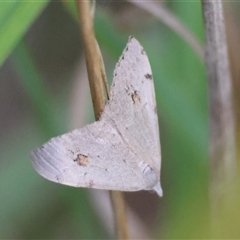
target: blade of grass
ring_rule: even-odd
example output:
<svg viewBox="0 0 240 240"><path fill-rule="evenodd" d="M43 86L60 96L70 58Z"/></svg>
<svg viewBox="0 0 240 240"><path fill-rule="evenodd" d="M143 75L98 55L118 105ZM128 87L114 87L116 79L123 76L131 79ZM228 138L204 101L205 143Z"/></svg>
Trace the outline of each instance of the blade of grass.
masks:
<svg viewBox="0 0 240 240"><path fill-rule="evenodd" d="M181 36L192 48L201 60L203 59L203 49L201 45L198 40L182 22L172 13L165 7L160 3L161 4L154 2L144 2L133 0L127 0L130 2L150 13L160 20L169 27Z"/></svg>
<svg viewBox="0 0 240 240"><path fill-rule="evenodd" d="M43 10L47 5L49 1L45 0L46 1L36 1L32 2L28 1L12 1L0 2L0 37L1 35L0 42L0 67L7 57L16 46L19 41L33 22Z"/></svg>
<svg viewBox="0 0 240 240"><path fill-rule="evenodd" d="M15 50L12 59L16 67L18 73L21 79L21 81L27 93L30 98L33 105L34 111L36 115L36 121L39 123L36 125L40 127L40 131L44 136L44 138L48 138L56 135L60 132L58 128L54 116L54 112L53 99L43 86L43 82L31 56L29 52L26 44L22 41L21 41Z"/></svg>

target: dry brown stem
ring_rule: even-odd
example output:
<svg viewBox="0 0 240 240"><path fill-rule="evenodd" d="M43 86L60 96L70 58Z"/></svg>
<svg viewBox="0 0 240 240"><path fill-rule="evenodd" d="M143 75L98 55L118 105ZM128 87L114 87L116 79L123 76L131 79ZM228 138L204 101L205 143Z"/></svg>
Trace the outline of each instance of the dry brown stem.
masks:
<svg viewBox="0 0 240 240"><path fill-rule="evenodd" d="M91 13L89 1L83 1L77 0L78 5L79 17L80 26L81 26L83 44L84 48L85 55L87 68L90 87L93 104L94 111L96 120L98 119L105 105L105 99L104 90L102 82L101 63L98 48L96 42L94 31L93 22L93 14Z"/></svg>
<svg viewBox="0 0 240 240"><path fill-rule="evenodd" d="M85 55L88 74L89 82L93 104L94 112L96 120L99 119L101 113L104 108L105 104L104 84L106 83L106 76L101 54L95 37L94 30L93 15L90 8L90 1L76 0L78 9L80 27L81 27L83 43ZM119 240L120 239L128 239L128 233L124 202L123 194L121 192L111 191L111 195L112 203L115 215L115 221Z"/></svg>
<svg viewBox="0 0 240 240"><path fill-rule="evenodd" d="M209 99L210 121L210 188L211 206L213 229L213 235L220 229L224 229L220 225L222 220L221 213L225 211L231 207L231 200L234 189L236 185L236 151L235 120L232 102L233 95L232 90L232 83L229 66L228 52L226 39L224 19L223 10L223 6L221 0L202 0L206 34L206 61L209 84Z"/></svg>

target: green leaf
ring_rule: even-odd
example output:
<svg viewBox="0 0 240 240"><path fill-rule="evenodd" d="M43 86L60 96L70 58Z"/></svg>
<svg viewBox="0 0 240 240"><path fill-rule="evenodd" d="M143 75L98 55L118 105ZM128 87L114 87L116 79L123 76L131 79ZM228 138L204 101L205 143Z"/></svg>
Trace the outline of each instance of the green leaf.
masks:
<svg viewBox="0 0 240 240"><path fill-rule="evenodd" d="M38 16L42 11L49 1L45 0L46 1L25 1L3 2L0 3L0 61L0 67L5 60L18 43L19 41L24 35L33 22Z"/></svg>
<svg viewBox="0 0 240 240"><path fill-rule="evenodd" d="M55 107L52 96L49 94L37 69L33 59L28 49L27 45L21 40L15 50L12 58L23 85L27 94L31 100L33 105L36 118L41 133L47 138L54 136L59 134L59 129L56 123L57 121L54 112Z"/></svg>

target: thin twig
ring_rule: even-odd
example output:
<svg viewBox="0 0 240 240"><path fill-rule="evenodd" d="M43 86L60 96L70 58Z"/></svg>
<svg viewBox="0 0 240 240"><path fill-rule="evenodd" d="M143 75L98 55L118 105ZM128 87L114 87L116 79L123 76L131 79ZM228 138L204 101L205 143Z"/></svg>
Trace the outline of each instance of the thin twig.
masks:
<svg viewBox="0 0 240 240"><path fill-rule="evenodd" d="M106 81L106 76L104 67L101 55L96 40L94 32L93 15L91 13L89 1L76 0L78 8L79 16L79 20L82 33L83 44L84 48L86 61L89 80L94 111L96 120L98 119L105 105L104 84ZM110 191L111 195L112 203L115 215L115 221L119 240L120 239L129 239L128 234L126 216L124 202L123 194L120 192Z"/></svg>
<svg viewBox="0 0 240 240"><path fill-rule="evenodd" d="M188 28L172 13L165 7L164 7L162 3L157 3L153 1L145 1L131 0L127 0L130 2L143 9L153 15L167 26L172 29L189 44L199 57L203 61L204 51L202 46L198 40Z"/></svg>
<svg viewBox="0 0 240 240"><path fill-rule="evenodd" d="M109 195L107 191L98 191L91 189L89 193L91 197L91 202L93 203L94 211L95 209L97 216L103 221L101 221L107 232L112 236L114 231L113 226L113 218L111 202L110 203ZM141 218L139 218L138 214L130 208L131 207L126 206L127 215L128 217L129 233L131 235L132 239L150 239L149 236L151 235L147 228L146 224L144 222ZM121 239L125 239L124 235Z"/></svg>
<svg viewBox="0 0 240 240"><path fill-rule="evenodd" d="M79 1L77 0L79 13L79 20L81 27L83 44L84 48L85 55L88 74L91 93L93 104L94 111L96 120L98 119L105 105L105 101L104 90L102 82L101 66L100 65L99 53L96 42L93 25L93 16L90 9L89 1Z"/></svg>
<svg viewBox="0 0 240 240"><path fill-rule="evenodd" d="M115 226L117 233L118 239L129 239L129 235L127 226L126 213L125 208L125 204L122 192L116 191L110 191L110 194L111 200L115 214Z"/></svg>
<svg viewBox="0 0 240 240"><path fill-rule="evenodd" d="M223 8L221 0L202 0L204 20L205 21L206 37L206 60L209 83L209 97L210 119L210 190L213 234L222 229L219 224L221 224L222 218L219 218L220 214L230 207L232 195L237 182L236 177L236 151L235 120L232 101L233 96L232 89L232 83L229 66L228 52L226 38L224 21Z"/></svg>

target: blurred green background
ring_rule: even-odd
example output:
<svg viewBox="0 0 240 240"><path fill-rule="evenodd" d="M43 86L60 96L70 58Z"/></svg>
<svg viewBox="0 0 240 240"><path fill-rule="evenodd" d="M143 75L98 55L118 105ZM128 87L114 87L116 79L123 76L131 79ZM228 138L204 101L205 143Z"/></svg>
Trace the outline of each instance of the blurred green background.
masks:
<svg viewBox="0 0 240 240"><path fill-rule="evenodd" d="M33 239L37 238L60 239L113 239L109 225L105 223L104 213L99 214L94 206L100 198L97 194L93 196L87 189L78 189L56 184L46 180L37 174L31 164L28 153L52 137L69 131L72 125L71 116L79 110L79 127L94 120L91 99L84 89L78 88L79 101L72 97L77 81L87 81L81 71L83 53L79 28L76 18L75 2L45 1L34 2L26 1L17 2L0 2L0 9L0 166L0 239ZM155 86L161 136L162 162L161 178L164 195L160 200L155 194L146 192L126 193L125 197L136 219L135 225L130 223L130 228L145 231L147 238L164 239L184 239L209 238L209 233L208 154L207 83L204 64L187 43L172 30L150 14L128 2L103 1L95 7L95 31L104 59L109 82L111 82L113 69L127 42L129 35L133 35L142 44L148 55L151 64ZM186 2L171 1L165 4L187 26L203 45L204 41L203 21L200 1ZM239 236L234 232L232 237ZM136 235L131 238L142 238Z"/></svg>

